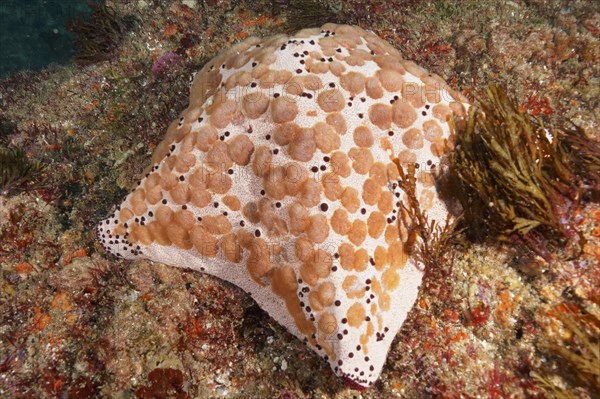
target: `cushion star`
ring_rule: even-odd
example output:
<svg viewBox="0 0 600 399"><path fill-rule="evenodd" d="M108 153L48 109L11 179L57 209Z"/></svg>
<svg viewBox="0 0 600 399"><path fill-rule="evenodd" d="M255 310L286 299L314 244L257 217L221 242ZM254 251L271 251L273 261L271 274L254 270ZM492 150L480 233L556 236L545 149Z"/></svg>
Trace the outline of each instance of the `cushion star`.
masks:
<svg viewBox="0 0 600 399"><path fill-rule="evenodd" d="M396 183L400 175L395 162L419 166L416 193L429 218L443 223L448 213L435 188L435 175L442 157L453 146L452 114L464 114L465 98L448 88L442 79L401 58L399 52L376 35L354 26L327 24L320 28L302 30L291 36L280 35L263 39L250 37L209 61L192 80L189 107L170 126L143 178L111 217L98 224L97 233L102 245L113 254L129 259L142 258L204 272L240 286L272 317L329 362L334 372L355 386L368 387L378 379L392 341L415 302L423 272L405 250L410 227L401 219L403 194Z"/></svg>

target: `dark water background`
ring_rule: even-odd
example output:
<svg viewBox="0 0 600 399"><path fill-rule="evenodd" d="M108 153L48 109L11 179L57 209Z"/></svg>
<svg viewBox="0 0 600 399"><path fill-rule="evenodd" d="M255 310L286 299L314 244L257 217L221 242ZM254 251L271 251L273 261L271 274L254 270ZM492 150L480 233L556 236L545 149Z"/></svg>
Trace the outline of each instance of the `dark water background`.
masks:
<svg viewBox="0 0 600 399"><path fill-rule="evenodd" d="M88 0L0 0L0 77L25 69L35 70L43 68L52 63L68 63L74 55L74 35L68 31L66 23L71 19L89 14Z"/></svg>

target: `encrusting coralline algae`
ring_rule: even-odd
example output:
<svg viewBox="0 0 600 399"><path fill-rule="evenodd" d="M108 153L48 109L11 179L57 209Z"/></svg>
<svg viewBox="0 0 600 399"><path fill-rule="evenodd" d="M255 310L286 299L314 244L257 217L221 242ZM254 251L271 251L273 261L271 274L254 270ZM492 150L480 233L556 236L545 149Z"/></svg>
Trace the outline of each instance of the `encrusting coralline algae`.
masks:
<svg viewBox="0 0 600 399"><path fill-rule="evenodd" d="M249 38L210 60L192 81L189 107L172 123L163 142L157 148L143 179L112 216L99 224L96 232L105 249L127 259L145 258L170 265L202 271L233 283L247 291L262 308L331 364L333 371L352 385L366 387L377 381L392 341L415 302L423 272L406 251L412 227L401 206L405 199L398 183L398 165L418 165L416 195L431 221L444 222L448 213L435 188L435 178L445 170L441 161L454 144L453 115L464 116L465 98L448 88L442 79L401 58L397 50L372 33L354 26L327 24L320 28L302 30L289 37Z"/></svg>

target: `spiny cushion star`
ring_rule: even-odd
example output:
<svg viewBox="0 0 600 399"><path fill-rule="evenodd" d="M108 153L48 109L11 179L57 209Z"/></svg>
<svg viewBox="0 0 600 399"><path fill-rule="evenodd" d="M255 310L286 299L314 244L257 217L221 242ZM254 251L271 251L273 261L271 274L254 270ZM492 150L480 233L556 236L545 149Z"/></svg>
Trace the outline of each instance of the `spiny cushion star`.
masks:
<svg viewBox="0 0 600 399"><path fill-rule="evenodd" d="M96 232L103 246L113 254L129 259L145 258L166 264L201 271L240 286L270 315L327 361L335 373L356 387L368 387L378 379L392 341L415 302L423 273L404 248L411 231L401 218L401 202L407 200L397 183L399 176L397 165L419 165L416 191L421 207L432 221L444 222L448 212L435 187L436 168L454 143L452 115L464 115L466 99L449 88L442 79L401 58L399 52L376 35L355 26L327 24L320 28L302 30L289 37L249 38L216 56L192 80L189 107L170 125L141 181L111 216L99 224Z"/></svg>

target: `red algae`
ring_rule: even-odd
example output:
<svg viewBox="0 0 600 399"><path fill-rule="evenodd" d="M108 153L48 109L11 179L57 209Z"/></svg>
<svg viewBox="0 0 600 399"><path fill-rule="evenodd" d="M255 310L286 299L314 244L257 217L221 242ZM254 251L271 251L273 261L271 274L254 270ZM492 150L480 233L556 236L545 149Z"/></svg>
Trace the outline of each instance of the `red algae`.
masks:
<svg viewBox="0 0 600 399"><path fill-rule="evenodd" d="M148 385L138 388L135 393L135 397L139 399L148 399L160 397L180 399L186 399L190 397L184 390L184 378L183 374L180 370L169 368L156 368L149 373L148 378Z"/></svg>

